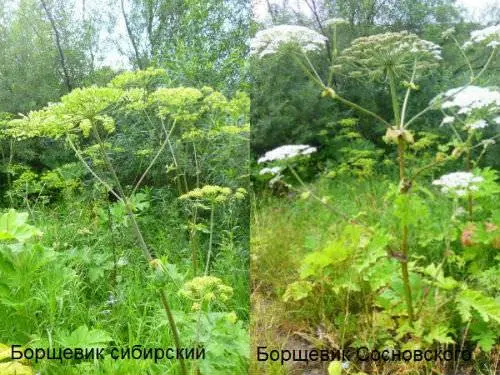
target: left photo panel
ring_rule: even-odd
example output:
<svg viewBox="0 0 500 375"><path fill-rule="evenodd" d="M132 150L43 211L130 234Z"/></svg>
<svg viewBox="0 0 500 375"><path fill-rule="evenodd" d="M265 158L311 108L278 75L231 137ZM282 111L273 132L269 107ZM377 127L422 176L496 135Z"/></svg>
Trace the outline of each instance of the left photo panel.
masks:
<svg viewBox="0 0 500 375"><path fill-rule="evenodd" d="M251 25L250 0L124 0L118 1L76 0L0 0L0 195L0 375L153 374L248 374L249 340L249 80L245 62Z"/></svg>

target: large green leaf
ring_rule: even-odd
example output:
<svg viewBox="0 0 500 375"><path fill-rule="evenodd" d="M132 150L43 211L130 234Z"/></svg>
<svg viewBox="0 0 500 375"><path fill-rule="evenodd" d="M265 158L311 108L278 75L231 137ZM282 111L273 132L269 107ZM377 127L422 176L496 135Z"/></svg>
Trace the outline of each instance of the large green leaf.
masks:
<svg viewBox="0 0 500 375"><path fill-rule="evenodd" d="M339 361L334 361L330 363L328 367L328 375L341 375L342 371L342 363Z"/></svg>
<svg viewBox="0 0 500 375"><path fill-rule="evenodd" d="M18 362L7 362L5 363L0 363L0 374L5 375L31 375L34 373L31 367L26 366Z"/></svg>
<svg viewBox="0 0 500 375"><path fill-rule="evenodd" d="M457 294L457 308L464 322L469 321L472 317L471 309L476 310L484 321L488 322L491 318L500 324L500 304L494 299L478 291L466 289Z"/></svg>
<svg viewBox="0 0 500 375"><path fill-rule="evenodd" d="M313 283L306 281L298 281L288 285L288 286L284 295L283 294L283 299L285 302L290 300L297 301L305 298L309 295L313 288Z"/></svg>
<svg viewBox="0 0 500 375"><path fill-rule="evenodd" d="M89 330L87 326L83 325L72 332L70 335L61 337L58 341L62 346L69 347L74 347L89 348L101 346L106 345L113 340L111 336L104 330L95 329Z"/></svg>
<svg viewBox="0 0 500 375"><path fill-rule="evenodd" d="M23 243L30 238L36 235L41 235L42 232L30 225L26 223L28 218L28 213L21 213L11 208L9 211L1 215L0 216L0 241L8 241L12 240Z"/></svg>

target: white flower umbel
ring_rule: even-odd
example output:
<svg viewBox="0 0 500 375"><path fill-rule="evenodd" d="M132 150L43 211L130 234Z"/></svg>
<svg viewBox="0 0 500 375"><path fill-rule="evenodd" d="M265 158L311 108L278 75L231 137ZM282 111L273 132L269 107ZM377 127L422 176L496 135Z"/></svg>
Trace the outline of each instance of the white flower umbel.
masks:
<svg viewBox="0 0 500 375"><path fill-rule="evenodd" d="M342 18L330 18L323 22L324 25L327 26L331 26L343 24L347 24L350 23L346 20Z"/></svg>
<svg viewBox="0 0 500 375"><path fill-rule="evenodd" d="M391 32L363 37L357 38L352 42L350 47L342 51L339 61L351 77L358 78L365 76L375 79L380 79L385 80L388 69L391 69L395 75L410 79L414 68L416 69L419 74L437 66L440 59L442 59L440 46L429 41L420 39L417 35L404 31L401 32Z"/></svg>
<svg viewBox="0 0 500 375"><path fill-rule="evenodd" d="M325 47L325 42L329 39L313 30L303 26L289 25L280 25L259 31L251 41L250 44L250 55L256 55L261 58L267 55L275 54L282 45L290 43L295 43L301 48L303 52L307 52L320 50Z"/></svg>
<svg viewBox="0 0 500 375"><path fill-rule="evenodd" d="M266 162L276 161L294 158L294 157L301 156L309 155L317 151L317 148L307 145L284 145L267 152L262 157L258 159L258 164Z"/></svg>
<svg viewBox="0 0 500 375"><path fill-rule="evenodd" d="M441 47L438 45L432 42L425 40L419 40L414 43L411 51L415 53L420 53L424 51L431 54L436 60L442 60L441 51Z"/></svg>
<svg viewBox="0 0 500 375"><path fill-rule="evenodd" d="M260 170L258 174L262 175L268 174L275 175L279 174L282 170L284 168L277 166L275 167L266 167Z"/></svg>
<svg viewBox="0 0 500 375"><path fill-rule="evenodd" d="M456 119L452 116L445 116L442 121L443 126L444 125L453 123L455 120Z"/></svg>
<svg viewBox="0 0 500 375"><path fill-rule="evenodd" d="M500 107L500 92L497 90L470 85L464 88L462 87L451 89L444 93L439 95L431 101L431 104L439 102L443 100L440 104L442 109L454 108L458 109L458 114L469 114L474 110L492 106L493 107Z"/></svg>
<svg viewBox="0 0 500 375"><path fill-rule="evenodd" d="M472 123L467 125L467 128L473 130L482 129L487 127L488 125L488 124L485 120L481 119L476 121L475 121Z"/></svg>
<svg viewBox="0 0 500 375"><path fill-rule="evenodd" d="M458 217L465 216L467 212L463 207L460 206L456 208L453 214L454 217Z"/></svg>
<svg viewBox="0 0 500 375"><path fill-rule="evenodd" d="M454 34L455 34L455 27L452 27L447 29L443 32L442 32L441 36L443 39L447 39L448 38Z"/></svg>
<svg viewBox="0 0 500 375"><path fill-rule="evenodd" d="M494 40L490 42L487 45L487 47L494 48L498 47L500 44L500 42L496 40Z"/></svg>
<svg viewBox="0 0 500 375"><path fill-rule="evenodd" d="M495 26L490 26L480 30L476 30L471 32L470 40L466 42L463 46L464 49L471 47L475 44L479 44L485 42L489 42L486 46L494 48L500 44L500 25L493 25Z"/></svg>
<svg viewBox="0 0 500 375"><path fill-rule="evenodd" d="M489 147L488 146L496 144L496 141L493 139L486 139L482 141L481 140L481 144L485 147Z"/></svg>
<svg viewBox="0 0 500 375"><path fill-rule="evenodd" d="M472 173L468 172L455 172L441 176L439 179L432 181L433 185L441 186L441 191L446 194L450 193L459 196L465 196L469 192L478 190L478 186L484 179L480 176L476 176Z"/></svg>

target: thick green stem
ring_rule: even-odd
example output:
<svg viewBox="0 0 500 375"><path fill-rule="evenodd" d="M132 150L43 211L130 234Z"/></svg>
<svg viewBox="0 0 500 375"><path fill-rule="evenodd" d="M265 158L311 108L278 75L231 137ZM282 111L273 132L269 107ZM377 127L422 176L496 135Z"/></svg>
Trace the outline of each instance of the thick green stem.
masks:
<svg viewBox="0 0 500 375"><path fill-rule="evenodd" d="M387 126L391 125L385 120L381 117L375 113L363 107L359 106L359 105L348 100L336 94L333 99L336 99L356 110L370 116L375 118L383 123Z"/></svg>
<svg viewBox="0 0 500 375"><path fill-rule="evenodd" d="M467 142L467 146L466 165L466 169L469 173L472 169L472 158L471 153L470 136ZM473 212L473 199L472 194L469 190L468 195L468 211L469 219L472 220Z"/></svg>
<svg viewBox="0 0 500 375"><path fill-rule="evenodd" d="M388 74L390 89L391 98L392 102L392 106L394 114L395 124L398 127L402 126L401 125L400 108L399 101L397 96L397 92L396 81L394 73L391 69L390 71L389 69Z"/></svg>
<svg viewBox="0 0 500 375"><path fill-rule="evenodd" d="M198 239L197 235L196 224L198 216L198 209L199 208L195 207L193 217L193 227L190 234L190 243L192 255L193 276L196 276L198 271ZM194 142L192 142L193 148L194 157L196 172L196 188L200 188L200 181L199 177L201 173L199 168L197 152L196 147Z"/></svg>
<svg viewBox="0 0 500 375"><path fill-rule="evenodd" d="M167 133L166 135L166 139L161 145L159 149L154 157L146 169L141 176L133 189L131 194L130 195L132 196L140 186L143 180L146 176L151 168L153 167L161 153L163 151L167 144L170 138L170 134L172 133L175 128L175 121L168 135Z"/></svg>
<svg viewBox="0 0 500 375"><path fill-rule="evenodd" d="M458 48L468 67L470 74L470 81L471 83L474 79L474 71L470 62L470 61L464 51L455 37L452 37L452 39Z"/></svg>
<svg viewBox="0 0 500 375"><path fill-rule="evenodd" d="M105 164L112 176L119 194L122 198L127 214L131 221L132 230L141 249L144 256L150 265L152 264L153 258L149 249L145 241L136 219L135 215L126 196L115 170L106 152L106 149L95 123L92 125L94 136L98 142ZM171 310L166 293L163 289L159 289L160 298L163 306L166 312L169 323L175 344L177 348L181 348L180 340L174 317ZM187 375L187 371L183 359L179 359L182 375Z"/></svg>
<svg viewBox="0 0 500 375"><path fill-rule="evenodd" d="M414 320L413 304L411 288L409 278L408 266L409 248L408 238L409 234L408 224L404 223L401 230L401 241L400 248L403 258L401 262L401 270L408 316L411 325ZM405 185L406 184L405 165L405 142L403 138L399 136L397 145L399 168L399 174L400 194L408 194L408 190ZM396 127L402 127L400 113L400 108L397 94L397 90L395 76L393 71L389 69L388 75L395 123Z"/></svg>
<svg viewBox="0 0 500 375"><path fill-rule="evenodd" d="M409 229L407 224L403 224L402 229L400 250L403 256L403 260L401 262L401 269L405 295L405 300L406 300L408 316L411 325L414 320L413 304L411 288L409 279L408 264L409 248L408 239ZM403 139L399 137L398 144L398 155L400 179L400 185L402 188L399 194L408 194L408 190L404 188L405 178L405 161L404 157L405 149L405 144Z"/></svg>
<svg viewBox="0 0 500 375"><path fill-rule="evenodd" d="M401 112L401 116L399 124L400 129L403 129L405 126L404 121L405 123L405 118L407 110L407 107L411 91L414 89L414 84L417 68L417 60L415 60L412 75L406 91L405 96L403 102L403 106Z"/></svg>
<svg viewBox="0 0 500 375"><path fill-rule="evenodd" d="M9 158L7 166L7 171L8 189L10 189L12 185L11 174L10 167L12 163L14 155L13 149L14 151L13 144L14 146L14 141L11 139L9 143Z"/></svg>
<svg viewBox="0 0 500 375"><path fill-rule="evenodd" d="M168 140L168 144L170 152L172 156L175 168L176 178L179 194L181 195L187 192L187 186L185 189L182 187L182 183L180 177L179 168L173 147L173 146L170 141L171 140Z"/></svg>
<svg viewBox="0 0 500 375"><path fill-rule="evenodd" d="M208 251L207 258L204 275L208 275L209 268L211 255L212 251L213 236L214 226L214 218L215 206L212 202L210 218L210 226L209 243L209 247Z"/></svg>
<svg viewBox="0 0 500 375"><path fill-rule="evenodd" d="M200 175L201 173L198 161L197 151L195 143L194 142L192 143L193 147L193 151L195 164L196 174L196 187L199 188L200 186Z"/></svg>
<svg viewBox="0 0 500 375"><path fill-rule="evenodd" d="M179 164L178 164L174 149L169 136L172 132L167 131L167 129L163 121L164 120L161 120L161 124L165 134L167 137L166 141L169 147L170 152L174 162L176 177L177 184L179 195L181 195L185 193L189 190L188 187L186 177L184 172L183 174L184 183L184 187L183 188L182 183L180 177L181 176ZM174 127L175 125L175 120L173 125Z"/></svg>
<svg viewBox="0 0 500 375"><path fill-rule="evenodd" d="M198 210L195 206L194 210L192 226L190 233L190 243L192 255L192 260L193 276L197 276L198 270L198 258L197 254L198 250L197 231L196 229L198 213Z"/></svg>
<svg viewBox="0 0 500 375"><path fill-rule="evenodd" d="M312 197L319 202L336 214L353 223L358 224L360 224L358 222L349 218L349 216L339 210L331 205L330 205L323 199L322 199L318 196L310 189L309 189L305 183L298 174L293 167L289 165L288 167L289 169L302 187L309 193L311 197Z"/></svg>
<svg viewBox="0 0 500 375"><path fill-rule="evenodd" d="M442 97L441 100L447 100L452 97L457 95L461 92L466 89L476 81L479 79L489 66L491 62L494 58L497 48L493 49L493 50L485 64L479 73L467 84L456 91L452 95ZM434 104L431 104L419 112L415 115L406 123L406 128L412 123L422 116L426 113L434 108Z"/></svg>
<svg viewBox="0 0 500 375"><path fill-rule="evenodd" d="M338 52L337 49L337 27L335 23L334 25L334 29L333 46L333 50L332 54L333 56L332 60L337 57Z"/></svg>

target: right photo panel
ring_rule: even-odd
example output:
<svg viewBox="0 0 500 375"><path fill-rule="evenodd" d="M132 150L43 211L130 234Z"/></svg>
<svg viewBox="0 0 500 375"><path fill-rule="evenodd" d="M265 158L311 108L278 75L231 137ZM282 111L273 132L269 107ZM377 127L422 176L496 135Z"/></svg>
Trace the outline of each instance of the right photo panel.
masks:
<svg viewBox="0 0 500 375"><path fill-rule="evenodd" d="M283 375L450 374L457 375L500 374L500 146L500 58L500 3L458 0L370 1L336 0L255 1L253 5L255 24L250 43L251 105L251 353L250 373Z"/></svg>

